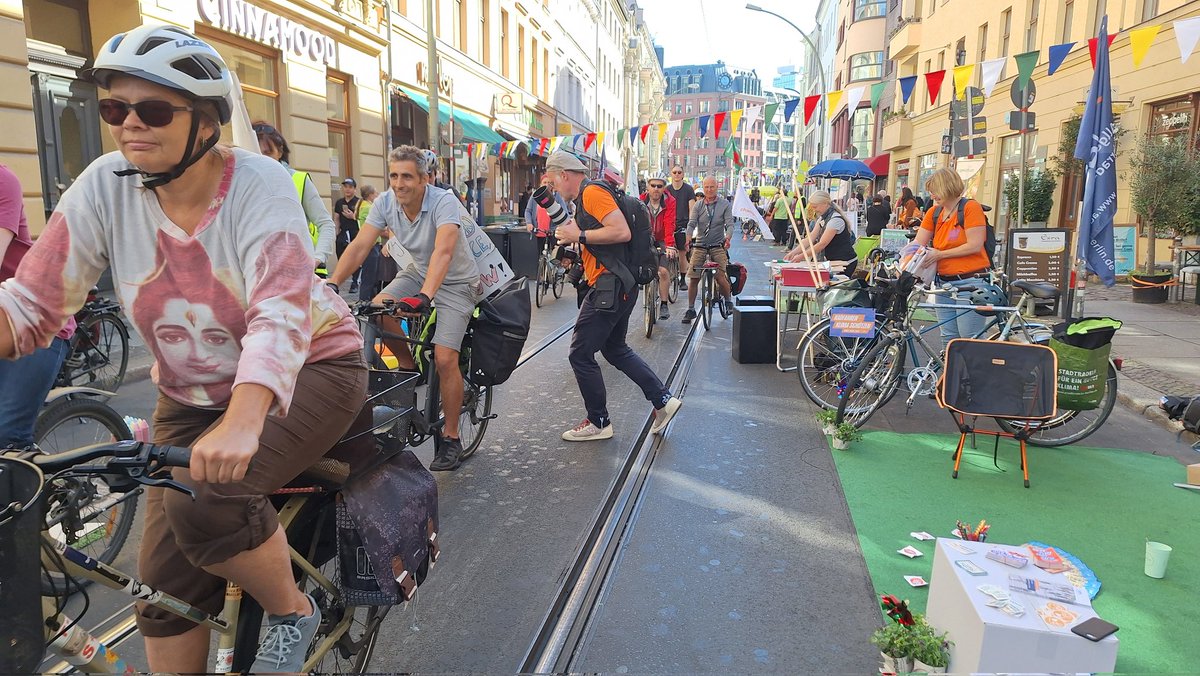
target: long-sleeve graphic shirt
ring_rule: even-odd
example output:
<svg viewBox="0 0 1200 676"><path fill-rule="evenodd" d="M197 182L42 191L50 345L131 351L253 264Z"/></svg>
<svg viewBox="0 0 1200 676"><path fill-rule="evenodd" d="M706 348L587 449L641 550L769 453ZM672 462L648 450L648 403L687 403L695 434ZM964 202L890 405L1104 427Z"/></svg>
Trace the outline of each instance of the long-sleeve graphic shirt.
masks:
<svg viewBox="0 0 1200 676"><path fill-rule="evenodd" d="M0 283L0 306L8 315L20 356L48 343L63 324L85 302L87 292L110 265L118 296L135 328L156 358L157 385L167 396L184 404L204 408L225 408L235 385L255 382L275 394L271 415L286 416L299 370L306 363L338 357L362 347L362 338L346 304L313 273L313 250L305 215L286 168L272 159L237 149L223 149L224 171L217 194L191 236L168 219L153 191L143 188L137 176L117 178L113 172L130 166L118 151L95 160L63 196L44 233L30 249L13 278Z"/></svg>

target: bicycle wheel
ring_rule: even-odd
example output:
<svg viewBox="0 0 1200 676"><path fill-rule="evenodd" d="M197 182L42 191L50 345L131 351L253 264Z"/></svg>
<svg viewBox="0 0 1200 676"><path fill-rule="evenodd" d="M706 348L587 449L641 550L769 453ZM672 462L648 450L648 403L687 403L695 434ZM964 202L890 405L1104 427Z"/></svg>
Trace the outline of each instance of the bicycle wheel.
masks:
<svg viewBox="0 0 1200 676"><path fill-rule="evenodd" d="M651 339L656 318L656 304L657 293L656 284L653 283L644 285L643 289L644 297L644 336Z"/></svg>
<svg viewBox="0 0 1200 676"><path fill-rule="evenodd" d="M677 280L679 274L678 257L673 258L669 258L667 266L668 274L668 301L673 304L678 301L679 290Z"/></svg>
<svg viewBox="0 0 1200 676"><path fill-rule="evenodd" d="M544 257L539 259L536 283L534 297L536 307L541 308L549 284L547 277L547 267Z"/></svg>
<svg viewBox="0 0 1200 676"><path fill-rule="evenodd" d="M1116 367L1110 362L1108 366L1105 395L1096 409L1081 411L1062 411L1052 419L1043 422L1027 439L1030 444L1043 447L1055 447L1067 445L1080 441L1099 429L1106 421L1116 404L1118 382ZM1014 420L997 419L996 421L1005 432L1015 433L1024 429L1030 425Z"/></svg>
<svg viewBox="0 0 1200 676"><path fill-rule="evenodd" d="M129 334L124 324L117 314L103 313L87 317L77 329L72 340L72 352L68 358L70 365L69 375L70 385L91 387L109 392L115 392L123 382L128 363Z"/></svg>
<svg viewBox="0 0 1200 676"><path fill-rule="evenodd" d="M459 433L463 451L461 456L464 460L474 454L480 445L490 420L492 408L493 391L491 387L477 385L466 379L464 386L464 402L459 421Z"/></svg>
<svg viewBox="0 0 1200 676"><path fill-rule="evenodd" d="M566 278L566 271L561 268L557 263L553 263L552 282L551 288L555 299L561 298L563 292L565 288Z"/></svg>
<svg viewBox="0 0 1200 676"><path fill-rule="evenodd" d="M711 278L706 273L702 281L700 312L705 331L710 330L712 321L712 282Z"/></svg>
<svg viewBox="0 0 1200 676"><path fill-rule="evenodd" d="M905 358L905 344L891 337L884 337L873 346L850 376L839 400L835 424L849 422L859 428L880 408L888 402L898 389Z"/></svg>
<svg viewBox="0 0 1200 676"><path fill-rule="evenodd" d="M831 320L826 318L812 325L799 342L797 352L797 370L802 389L812 402L826 410L835 410L839 402L839 397L850 375L875 343L878 338L843 338L829 335ZM876 322L876 336L880 335L885 324L881 316Z"/></svg>
<svg viewBox="0 0 1200 676"><path fill-rule="evenodd" d="M47 520L51 536L59 542L72 547L97 560L110 564L114 561L127 539L135 518L139 491L122 494L112 493L104 480L100 476L60 477L47 482ZM35 425L35 441L42 450L52 455L99 443L134 439L122 416L99 400L85 398L59 400L40 413ZM44 595L63 595L71 591L60 573L47 571L42 577L42 591ZM83 586L91 583L87 580L82 580Z"/></svg>

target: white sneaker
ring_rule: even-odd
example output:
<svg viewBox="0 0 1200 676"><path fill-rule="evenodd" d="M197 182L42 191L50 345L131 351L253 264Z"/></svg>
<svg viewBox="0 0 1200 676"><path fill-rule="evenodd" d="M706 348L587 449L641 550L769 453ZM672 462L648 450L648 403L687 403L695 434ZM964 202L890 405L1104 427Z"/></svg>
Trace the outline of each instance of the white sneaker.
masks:
<svg viewBox="0 0 1200 676"><path fill-rule="evenodd" d="M575 428L567 431L562 434L562 439L568 441L574 442L611 439L613 436L613 427L611 424L603 428L599 428L588 419L584 419L582 423Z"/></svg>
<svg viewBox="0 0 1200 676"><path fill-rule="evenodd" d="M650 434L659 434L664 431L667 426L681 407L683 402L679 399L671 396L661 409L655 410L654 415L655 419L650 430Z"/></svg>

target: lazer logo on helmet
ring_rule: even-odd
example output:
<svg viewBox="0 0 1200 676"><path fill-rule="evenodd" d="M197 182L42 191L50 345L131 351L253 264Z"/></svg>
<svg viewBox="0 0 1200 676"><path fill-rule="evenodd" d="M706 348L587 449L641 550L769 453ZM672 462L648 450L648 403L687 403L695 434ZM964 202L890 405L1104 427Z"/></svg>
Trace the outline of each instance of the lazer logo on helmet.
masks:
<svg viewBox="0 0 1200 676"><path fill-rule="evenodd" d="M208 47L208 45L202 41L195 39L185 39L181 40L175 40L175 47L179 48L191 46Z"/></svg>

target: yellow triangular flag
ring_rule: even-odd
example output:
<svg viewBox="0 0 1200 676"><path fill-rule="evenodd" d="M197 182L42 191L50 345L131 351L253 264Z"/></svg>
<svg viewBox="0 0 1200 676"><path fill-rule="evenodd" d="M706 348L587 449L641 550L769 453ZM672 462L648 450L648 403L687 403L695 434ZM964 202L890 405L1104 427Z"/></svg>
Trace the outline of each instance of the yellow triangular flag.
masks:
<svg viewBox="0 0 1200 676"><path fill-rule="evenodd" d="M1161 26L1156 25L1130 31L1130 37L1133 61L1135 68L1140 65L1153 41L1161 29Z"/></svg>
<svg viewBox="0 0 1200 676"><path fill-rule="evenodd" d="M827 107L827 117L831 119L835 110L840 102L843 92L842 90L835 91L826 93Z"/></svg>
<svg viewBox="0 0 1200 676"><path fill-rule="evenodd" d="M738 125L745 109L735 109L730 112L730 132L731 136L736 133Z"/></svg>
<svg viewBox="0 0 1200 676"><path fill-rule="evenodd" d="M661 144L667 131L668 124L666 122L662 122L657 125L657 140L659 144Z"/></svg>
<svg viewBox="0 0 1200 676"><path fill-rule="evenodd" d="M597 147L603 147L604 139L606 132L598 132L596 139Z"/></svg>
<svg viewBox="0 0 1200 676"><path fill-rule="evenodd" d="M953 71L953 78L956 98L961 98L965 95L965 91L972 79L974 72L975 64L968 64L961 66L955 67Z"/></svg>

